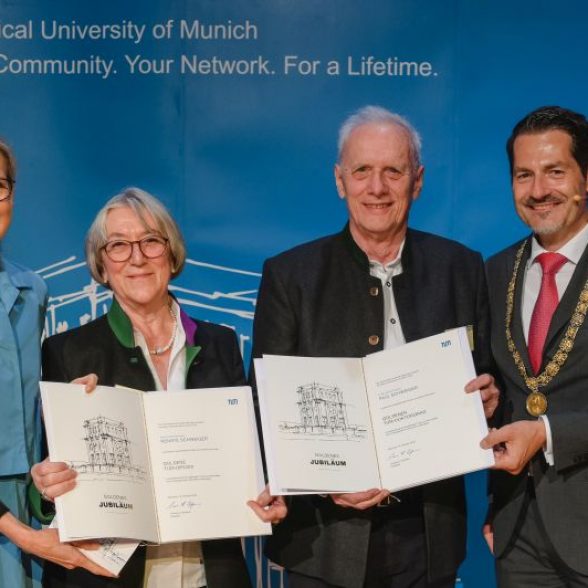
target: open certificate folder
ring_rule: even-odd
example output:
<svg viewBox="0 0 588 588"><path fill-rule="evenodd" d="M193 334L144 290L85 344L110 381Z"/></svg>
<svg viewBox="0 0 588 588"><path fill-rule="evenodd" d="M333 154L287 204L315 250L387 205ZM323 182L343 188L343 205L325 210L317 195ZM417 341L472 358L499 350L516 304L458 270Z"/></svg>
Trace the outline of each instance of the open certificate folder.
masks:
<svg viewBox="0 0 588 588"><path fill-rule="evenodd" d="M173 392L143 392L122 388L99 387L91 394L85 394L83 386L42 382L41 389L50 460L70 463L78 473L75 489L56 499L56 516L61 542L89 538L117 537L158 543L270 534L271 525L261 522L245 502L256 497L264 483L250 387L213 388Z"/></svg>
<svg viewBox="0 0 588 588"><path fill-rule="evenodd" d="M466 331L464 327L361 358L317 358L264 355L255 365L270 490L274 494L353 492L377 487L395 491L489 467L494 464L493 451L479 448L479 443L488 431L479 392L466 394L463 387L476 376Z"/></svg>

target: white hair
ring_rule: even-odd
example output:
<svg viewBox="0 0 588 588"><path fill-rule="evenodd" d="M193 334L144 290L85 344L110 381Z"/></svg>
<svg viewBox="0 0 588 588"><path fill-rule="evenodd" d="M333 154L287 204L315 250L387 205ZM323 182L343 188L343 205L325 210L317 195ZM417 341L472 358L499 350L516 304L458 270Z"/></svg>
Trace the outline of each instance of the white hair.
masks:
<svg viewBox="0 0 588 588"><path fill-rule="evenodd" d="M338 161L340 161L345 145L351 134L358 127L369 124L393 125L401 128L408 134L411 162L415 170L421 165L421 137L407 119L382 107L370 105L361 108L348 117L340 127L338 141Z"/></svg>
<svg viewBox="0 0 588 588"><path fill-rule="evenodd" d="M146 229L151 229L147 217L152 217L156 228L163 238L168 239L171 265L171 278L175 277L181 273L186 259L186 251L183 237L178 226L165 207L159 200L152 195L136 187L129 187L113 197L100 209L88 231L85 244L87 266L93 278L98 282L105 285L103 276L104 268L101 252L107 241L107 235L106 224L108 212L117 208L130 208L138 217Z"/></svg>

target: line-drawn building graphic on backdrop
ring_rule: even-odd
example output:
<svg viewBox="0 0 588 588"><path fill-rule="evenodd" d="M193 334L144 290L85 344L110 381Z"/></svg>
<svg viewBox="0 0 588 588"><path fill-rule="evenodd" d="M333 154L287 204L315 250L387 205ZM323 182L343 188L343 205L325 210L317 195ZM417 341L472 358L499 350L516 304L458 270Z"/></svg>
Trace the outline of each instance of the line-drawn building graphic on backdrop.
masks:
<svg viewBox="0 0 588 588"><path fill-rule="evenodd" d="M336 385L327 385L315 382L297 386L296 390L298 411L300 420L296 422L281 421L279 425L281 432L289 435L298 436L303 434L315 436L322 436L344 438L351 440L365 439L367 433L366 426L349 423L347 407L342 390Z"/></svg>
<svg viewBox="0 0 588 588"><path fill-rule="evenodd" d="M170 285L170 290L188 313L202 320L208 320L234 328L238 338L241 351L247 365L251 349L251 330L261 273L218 265L188 258L181 276ZM45 280L49 287L50 294L45 325L45 335L49 336L84 324L107 313L113 293L91 279L85 262L73 255L36 270ZM262 538L244 540L244 548L248 561L253 562L253 579L255 588L285 588L284 574L281 568L264 559L262 555Z"/></svg>
<svg viewBox="0 0 588 588"><path fill-rule="evenodd" d="M251 328L260 276L260 273L187 259L185 268L178 280L170 283L170 290L189 314L195 314L197 318L223 324L236 330L242 352L246 360L250 351L251 339ZM84 261L79 261L76 256L71 256L36 271L46 281L50 290L45 328L47 336L82 325L106 313L113 293L90 278ZM183 284L199 284L199 289L188 288Z"/></svg>

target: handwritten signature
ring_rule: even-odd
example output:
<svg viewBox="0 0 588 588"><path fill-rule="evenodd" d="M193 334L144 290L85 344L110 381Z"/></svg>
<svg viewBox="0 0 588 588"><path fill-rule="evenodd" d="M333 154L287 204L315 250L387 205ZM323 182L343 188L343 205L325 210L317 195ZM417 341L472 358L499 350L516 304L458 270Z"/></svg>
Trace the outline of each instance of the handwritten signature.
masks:
<svg viewBox="0 0 588 588"><path fill-rule="evenodd" d="M189 499L183 500L174 500L169 503L167 509L170 511L185 512L187 513L192 512L193 508L199 506L199 503L193 501Z"/></svg>

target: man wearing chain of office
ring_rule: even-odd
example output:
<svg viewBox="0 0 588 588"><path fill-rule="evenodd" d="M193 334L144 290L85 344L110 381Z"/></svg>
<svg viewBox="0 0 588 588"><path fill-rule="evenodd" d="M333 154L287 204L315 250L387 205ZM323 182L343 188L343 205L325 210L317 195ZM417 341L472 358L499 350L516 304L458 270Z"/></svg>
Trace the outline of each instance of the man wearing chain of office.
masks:
<svg viewBox="0 0 588 588"><path fill-rule="evenodd" d="M496 464L490 483L492 502L484 535L495 555L498 585L502 588L588 586L588 560L585 547L588 536L588 328L584 325L588 304L588 214L586 208L588 181L588 122L583 115L558 107L541 107L528 115L515 126L507 145L516 212L534 233L488 260L487 268L492 318L492 349L502 380L503 400L500 418L503 426L489 434L481 446L495 448Z"/></svg>

